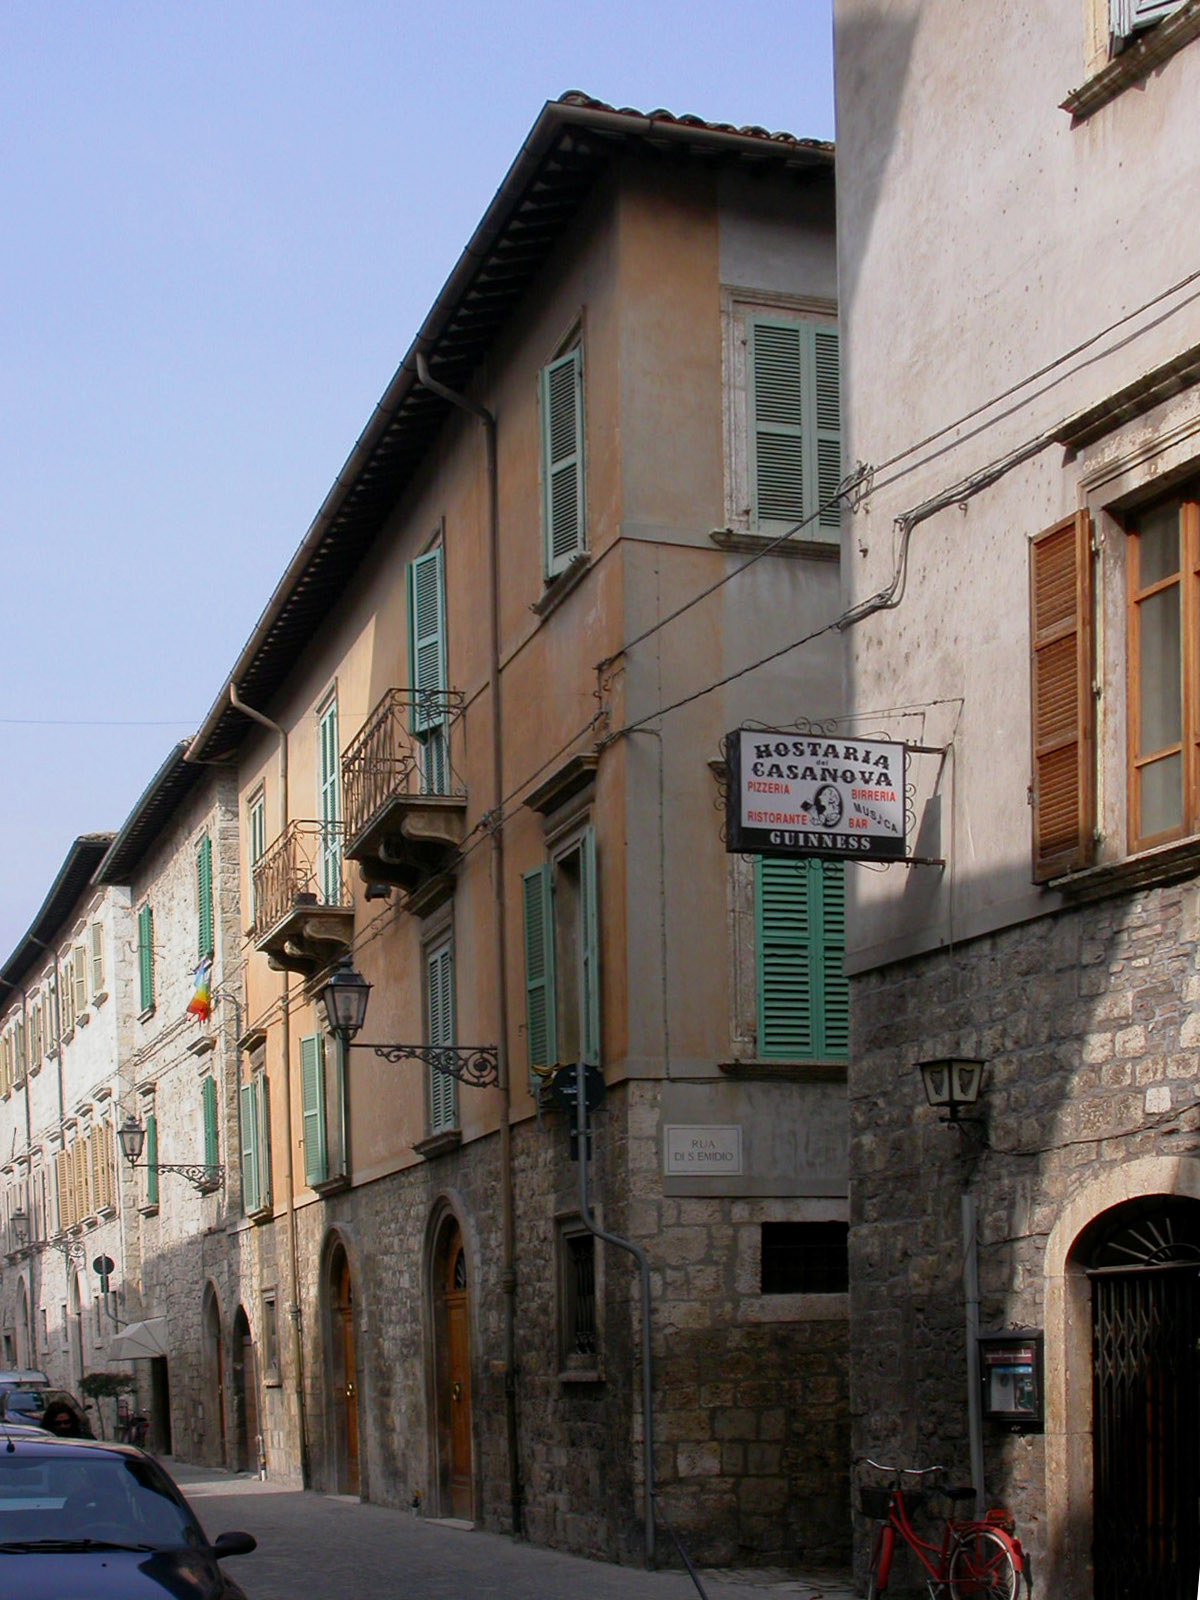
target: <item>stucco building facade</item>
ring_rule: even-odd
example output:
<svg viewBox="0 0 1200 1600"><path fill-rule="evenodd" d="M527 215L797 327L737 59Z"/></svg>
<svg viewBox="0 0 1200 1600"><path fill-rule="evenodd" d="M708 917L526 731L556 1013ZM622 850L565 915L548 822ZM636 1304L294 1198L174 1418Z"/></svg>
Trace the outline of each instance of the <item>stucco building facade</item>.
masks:
<svg viewBox="0 0 1200 1600"><path fill-rule="evenodd" d="M124 1289L120 1173L115 1136L119 1059L129 1022L120 953L128 932L128 897L93 884L92 877L112 838L94 833L75 840L29 929L0 971L0 1132L4 1259L0 1274L0 1325L5 1367L40 1367L60 1386L77 1391L83 1374L103 1365L103 1353L119 1319L119 1293ZM107 1258L115 1267L106 1285L92 1263Z"/></svg>
<svg viewBox="0 0 1200 1600"><path fill-rule="evenodd" d="M909 765L913 852L945 863L855 876L850 919L852 1411L856 1450L922 1467L940 1460L1013 1508L1043 1591L1065 1599L1192 1594L1200 1558L1196 1514L1197 1023L1195 486L1200 462L1194 248L1180 201L1200 179L1190 125L1200 69L1196 4L1109 5L1092 0L1039 9L1035 38L1023 7L836 0L839 238L847 456L874 469L868 492L847 528L844 562L851 705L877 731L925 748ZM962 1266L964 1204L975 1219L982 1331L1044 1334L1044 1416L971 1427L973 1403L990 1393L970 1372ZM985 1063L978 1125L948 1129L924 1102L917 1063L957 1058Z"/></svg>
<svg viewBox="0 0 1200 1600"><path fill-rule="evenodd" d="M190 748L197 760L236 764L246 935L240 1102L241 1261L255 1264L238 1288L257 1350L272 1473L598 1553L639 1560L645 1541L639 1286L627 1256L586 1229L554 1069L583 1059L600 1073L590 1190L600 1224L645 1249L650 1271L655 1475L667 1512L703 1560L835 1558L846 1530L845 998L840 979L841 877L780 880L726 854L721 829L722 734L747 719L771 725L837 707L842 675L836 639L806 658L802 705L786 652L835 608L838 585L837 315L831 148L814 142L624 111L571 96L547 106L379 405ZM344 959L373 985L362 1041L403 1046L406 1060L341 1046L326 1028L320 989ZM771 965L769 907L792 909L801 895L823 908L824 940ZM427 1052L472 1046L484 1086L438 1074Z"/></svg>

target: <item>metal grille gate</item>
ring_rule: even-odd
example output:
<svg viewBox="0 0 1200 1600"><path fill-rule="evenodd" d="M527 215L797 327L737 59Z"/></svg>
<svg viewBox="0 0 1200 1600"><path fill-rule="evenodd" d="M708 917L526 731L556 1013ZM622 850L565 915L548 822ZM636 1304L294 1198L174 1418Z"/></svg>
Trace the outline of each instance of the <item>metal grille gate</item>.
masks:
<svg viewBox="0 0 1200 1600"><path fill-rule="evenodd" d="M1092 1274L1093 1317L1095 1600L1196 1600L1200 1545L1200 1276L1193 1262Z"/></svg>

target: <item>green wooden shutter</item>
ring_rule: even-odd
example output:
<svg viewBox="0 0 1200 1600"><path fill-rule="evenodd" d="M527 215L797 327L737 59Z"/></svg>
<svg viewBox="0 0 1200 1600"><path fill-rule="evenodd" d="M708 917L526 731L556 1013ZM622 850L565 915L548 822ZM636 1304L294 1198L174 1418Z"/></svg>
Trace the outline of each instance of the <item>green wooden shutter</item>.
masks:
<svg viewBox="0 0 1200 1600"><path fill-rule="evenodd" d="M147 904L140 909L138 917L138 944L140 1011L145 1012L154 1005L153 918L152 908Z"/></svg>
<svg viewBox="0 0 1200 1600"><path fill-rule="evenodd" d="M837 537L841 528L841 505L835 498L843 475L840 410L840 363L839 336L836 329L815 327L810 330L815 424L813 444L815 455L815 474L810 474L810 481L816 484L816 502L806 506L806 516L816 513L815 533L824 533Z"/></svg>
<svg viewBox="0 0 1200 1600"><path fill-rule="evenodd" d="M240 1141L243 1209L248 1215L259 1209L257 1103L254 1082L240 1085L239 1094Z"/></svg>
<svg viewBox="0 0 1200 1600"><path fill-rule="evenodd" d="M748 327L748 402L751 455L751 519L756 529L803 524L806 538L836 537L841 527L840 504L833 503L842 474L840 418L839 336L836 329L816 324L755 320Z"/></svg>
<svg viewBox="0 0 1200 1600"><path fill-rule="evenodd" d="M580 850L580 929L582 960L582 992L580 1000L582 1060L599 1066L601 1060L599 946L595 830L589 826L582 837Z"/></svg>
<svg viewBox="0 0 1200 1600"><path fill-rule="evenodd" d="M527 1044L529 1068L552 1066L557 1058L551 869L548 863L522 876L524 923Z"/></svg>
<svg viewBox="0 0 1200 1600"><path fill-rule="evenodd" d="M754 458L751 480L751 517L755 528L773 523L792 524L803 520L805 497L803 430L805 418L803 368L803 330L800 325L754 321L748 329L750 435Z"/></svg>
<svg viewBox="0 0 1200 1600"><path fill-rule="evenodd" d="M422 792L438 794L449 792L449 781L444 694L447 684L444 570L442 545L438 545L408 564L409 651L410 683L414 699L411 720L412 731L423 739Z"/></svg>
<svg viewBox="0 0 1200 1600"><path fill-rule="evenodd" d="M211 1075L203 1080L201 1088L204 1136L204 1164L210 1168L217 1166L219 1159L217 1106L217 1096L215 1080Z"/></svg>
<svg viewBox="0 0 1200 1600"><path fill-rule="evenodd" d="M151 1113L146 1120L145 1158L146 1172L146 1204L157 1205L159 1200L159 1176L157 1164L158 1157L157 1144L157 1121L156 1114Z"/></svg>
<svg viewBox="0 0 1200 1600"><path fill-rule="evenodd" d="M455 1041L453 1001L453 958L451 945L447 944L430 954L427 961L427 995L429 1044L451 1046ZM430 1126L432 1133L455 1127L457 1123L457 1107L456 1084L454 1078L429 1067Z"/></svg>
<svg viewBox="0 0 1200 1600"><path fill-rule="evenodd" d="M300 1040L301 1064L302 1118L306 1181L310 1186L327 1180L328 1170L325 1130L323 1036L315 1033Z"/></svg>
<svg viewBox="0 0 1200 1600"><path fill-rule="evenodd" d="M549 578L565 569L574 556L586 548L582 349L577 346L541 370L540 379L542 442L542 473L544 502L545 568Z"/></svg>
<svg viewBox="0 0 1200 1600"><path fill-rule="evenodd" d="M845 921L843 864L818 860L759 859L755 863L755 896L758 1005L758 1054L764 1059L846 1059L849 1041L848 985L844 973Z"/></svg>
<svg viewBox="0 0 1200 1600"><path fill-rule="evenodd" d="M260 1206L270 1207L272 1194L271 1175L271 1131L269 1109L269 1084L265 1073L260 1072L255 1082L256 1116L256 1128L258 1143L258 1187Z"/></svg>
<svg viewBox="0 0 1200 1600"><path fill-rule="evenodd" d="M210 835L205 834L200 841L197 849L196 862L198 953L200 961L214 953L213 917L212 848Z"/></svg>
<svg viewBox="0 0 1200 1600"><path fill-rule="evenodd" d="M330 905L343 904L339 733L338 728L338 701L335 693L320 713L318 722L319 764L318 778L320 818L320 886L323 903Z"/></svg>
<svg viewBox="0 0 1200 1600"><path fill-rule="evenodd" d="M821 898L822 1037L819 1052L828 1059L846 1060L849 1054L849 987L844 968L846 933L845 904L845 866L839 861L820 861L811 864L820 868L818 892Z"/></svg>

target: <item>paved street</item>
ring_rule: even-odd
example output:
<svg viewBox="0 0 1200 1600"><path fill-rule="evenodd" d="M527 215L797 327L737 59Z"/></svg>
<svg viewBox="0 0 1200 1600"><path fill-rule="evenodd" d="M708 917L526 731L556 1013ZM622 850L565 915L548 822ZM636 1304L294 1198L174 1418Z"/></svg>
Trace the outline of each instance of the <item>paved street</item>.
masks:
<svg viewBox="0 0 1200 1600"><path fill-rule="evenodd" d="M168 1463L195 1507L211 1538L232 1528L252 1532L260 1548L249 1557L231 1559L227 1567L252 1600L324 1600L331 1596L362 1600L458 1600L473 1596L520 1600L697 1600L696 1590L685 1574L645 1572L520 1545L504 1537L412 1518L408 1513L336 1497L286 1490L248 1477ZM851 1600L853 1593L845 1576L812 1573L706 1572L702 1576L710 1600Z"/></svg>

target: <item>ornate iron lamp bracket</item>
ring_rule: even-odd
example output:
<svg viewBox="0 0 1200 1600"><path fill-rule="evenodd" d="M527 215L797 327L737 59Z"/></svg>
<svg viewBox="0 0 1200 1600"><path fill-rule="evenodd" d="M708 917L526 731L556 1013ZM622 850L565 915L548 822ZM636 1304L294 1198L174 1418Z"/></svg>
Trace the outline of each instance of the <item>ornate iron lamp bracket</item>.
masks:
<svg viewBox="0 0 1200 1600"><path fill-rule="evenodd" d="M168 1172L180 1175L202 1193L223 1186L225 1182L225 1169L223 1165L193 1164L129 1163L133 1170L153 1171L157 1174Z"/></svg>
<svg viewBox="0 0 1200 1600"><path fill-rule="evenodd" d="M373 1050L377 1056L393 1064L406 1060L418 1060L440 1073L472 1087L496 1086L499 1081L498 1047L493 1045L479 1046L444 1046L424 1044L368 1044L351 1041L354 1047Z"/></svg>

